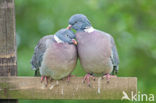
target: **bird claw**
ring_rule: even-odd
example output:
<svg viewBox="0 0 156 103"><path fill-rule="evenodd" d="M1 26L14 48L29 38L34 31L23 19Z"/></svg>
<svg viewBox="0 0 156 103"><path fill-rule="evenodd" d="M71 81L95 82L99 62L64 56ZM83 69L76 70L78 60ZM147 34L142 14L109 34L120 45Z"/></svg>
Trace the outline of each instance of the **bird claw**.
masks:
<svg viewBox="0 0 156 103"><path fill-rule="evenodd" d="M90 83L89 85L88 83L88 87L91 87Z"/></svg>
<svg viewBox="0 0 156 103"><path fill-rule="evenodd" d="M108 81L107 79L107 83L110 83L109 79Z"/></svg>
<svg viewBox="0 0 156 103"><path fill-rule="evenodd" d="M95 77L93 76L91 76L94 81L96 81Z"/></svg>
<svg viewBox="0 0 156 103"><path fill-rule="evenodd" d="M106 78L108 84L109 82L110 84L110 80L113 76L113 78L118 76L114 75L107 74L103 76L102 79Z"/></svg>
<svg viewBox="0 0 156 103"><path fill-rule="evenodd" d="M71 78L71 77L75 77L75 75L68 75L67 78L67 82L69 85Z"/></svg>
<svg viewBox="0 0 156 103"><path fill-rule="evenodd" d="M92 78L95 82L95 77L91 75L89 73L85 75L83 79L82 83L86 83L84 82L87 81L88 86L91 87L90 82L90 78Z"/></svg>
<svg viewBox="0 0 156 103"><path fill-rule="evenodd" d="M41 83L43 83L44 79L46 81L45 86L49 85L48 84L48 77L46 76L41 76Z"/></svg>

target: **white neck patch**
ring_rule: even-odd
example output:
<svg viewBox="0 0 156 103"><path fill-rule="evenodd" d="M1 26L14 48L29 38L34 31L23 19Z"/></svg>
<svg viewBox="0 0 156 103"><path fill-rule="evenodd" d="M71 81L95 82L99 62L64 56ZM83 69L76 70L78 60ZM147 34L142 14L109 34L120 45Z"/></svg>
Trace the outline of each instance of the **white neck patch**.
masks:
<svg viewBox="0 0 156 103"><path fill-rule="evenodd" d="M88 28L84 29L84 31L90 33L94 31L95 30L92 26L90 27L86 27Z"/></svg>
<svg viewBox="0 0 156 103"><path fill-rule="evenodd" d="M56 35L54 35L54 39L55 39L57 43L63 43L63 41L59 39Z"/></svg>

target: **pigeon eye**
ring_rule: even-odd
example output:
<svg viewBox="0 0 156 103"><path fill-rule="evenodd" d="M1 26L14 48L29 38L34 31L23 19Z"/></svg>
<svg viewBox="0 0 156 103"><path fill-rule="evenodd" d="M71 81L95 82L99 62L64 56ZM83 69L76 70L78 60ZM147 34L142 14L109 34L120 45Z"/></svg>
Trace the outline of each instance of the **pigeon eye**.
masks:
<svg viewBox="0 0 156 103"><path fill-rule="evenodd" d="M66 37L70 37L69 36L67 33Z"/></svg>

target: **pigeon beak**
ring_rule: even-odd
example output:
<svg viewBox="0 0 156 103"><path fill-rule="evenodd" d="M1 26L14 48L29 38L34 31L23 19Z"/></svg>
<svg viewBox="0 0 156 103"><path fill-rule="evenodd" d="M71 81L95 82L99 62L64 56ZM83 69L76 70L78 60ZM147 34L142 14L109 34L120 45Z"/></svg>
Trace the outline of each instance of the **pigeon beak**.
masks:
<svg viewBox="0 0 156 103"><path fill-rule="evenodd" d="M72 27L72 25L68 25L67 29L71 29Z"/></svg>
<svg viewBox="0 0 156 103"><path fill-rule="evenodd" d="M73 44L77 45L78 44L76 40L74 39L72 39Z"/></svg>

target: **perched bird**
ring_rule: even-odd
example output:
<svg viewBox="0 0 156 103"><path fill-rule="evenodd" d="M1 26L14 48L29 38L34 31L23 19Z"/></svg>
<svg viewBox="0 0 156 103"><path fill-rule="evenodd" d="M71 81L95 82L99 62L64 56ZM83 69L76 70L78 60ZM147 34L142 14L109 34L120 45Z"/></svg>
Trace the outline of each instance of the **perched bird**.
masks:
<svg viewBox="0 0 156 103"><path fill-rule="evenodd" d="M42 38L40 40L34 50L34 54L31 61L32 67L32 69L36 71L36 75L39 70L42 77L41 78L41 82L45 79L47 83L47 77L51 77L53 79L57 79L55 80L61 79L65 77L69 76L75 67L77 62L77 50L75 45L77 45L77 41L75 39L75 35L71 30L65 29L62 29L55 33L55 35L51 35L45 36Z"/></svg>
<svg viewBox="0 0 156 103"><path fill-rule="evenodd" d="M76 30L76 37L78 44L78 53L80 60L80 62L83 68L88 74L85 75L84 80L85 82L86 80L88 81L88 85L90 85L90 83L89 79L91 76L96 74L101 75L101 74L105 76L108 81L111 76L110 74L113 72L113 73L117 73L118 72L118 68L119 60L118 54L115 43L113 37L109 34L99 30L93 28L90 22L86 16L82 14L76 14L72 16L71 17L69 20L69 25L67 28L67 29L71 29L72 28Z"/></svg>

